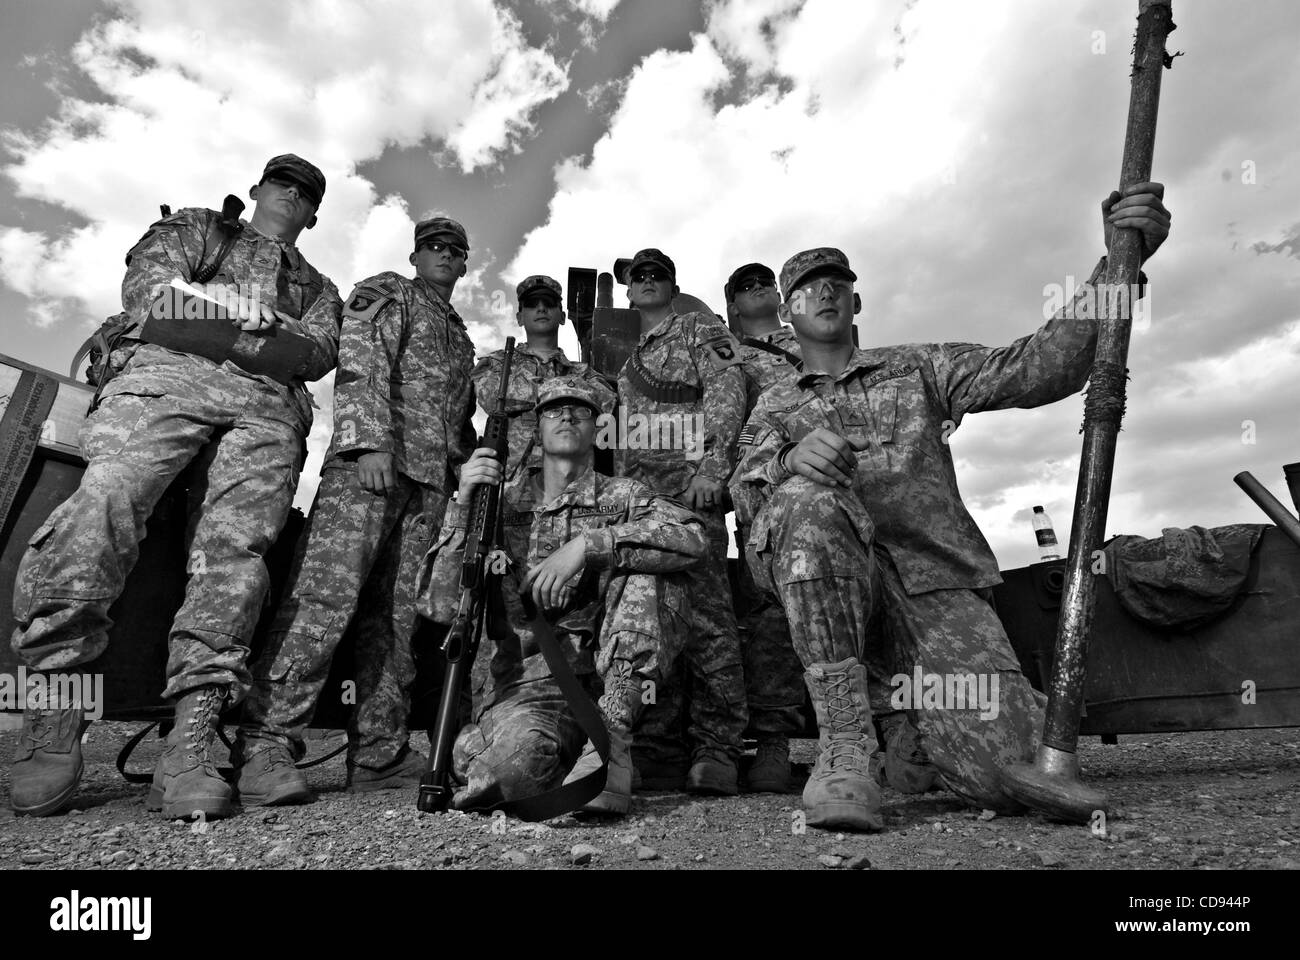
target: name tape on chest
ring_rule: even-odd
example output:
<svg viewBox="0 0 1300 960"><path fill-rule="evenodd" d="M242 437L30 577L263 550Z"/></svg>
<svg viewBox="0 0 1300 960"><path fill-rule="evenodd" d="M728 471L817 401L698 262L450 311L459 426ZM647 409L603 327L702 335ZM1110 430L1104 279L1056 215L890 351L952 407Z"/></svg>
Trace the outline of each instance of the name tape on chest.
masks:
<svg viewBox="0 0 1300 960"><path fill-rule="evenodd" d="M861 388L865 390L881 382L906 376L918 370L918 364L899 364L887 368L865 378L861 382Z"/></svg>

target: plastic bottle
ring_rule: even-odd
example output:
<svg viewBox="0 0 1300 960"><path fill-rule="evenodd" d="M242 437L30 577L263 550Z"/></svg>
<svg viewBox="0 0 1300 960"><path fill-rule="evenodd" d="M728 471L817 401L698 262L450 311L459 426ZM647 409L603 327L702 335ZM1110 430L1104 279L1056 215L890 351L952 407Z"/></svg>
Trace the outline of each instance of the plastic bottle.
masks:
<svg viewBox="0 0 1300 960"><path fill-rule="evenodd" d="M1032 522L1040 552L1040 561L1048 561L1061 559L1060 549L1052 522L1042 506L1033 506Z"/></svg>

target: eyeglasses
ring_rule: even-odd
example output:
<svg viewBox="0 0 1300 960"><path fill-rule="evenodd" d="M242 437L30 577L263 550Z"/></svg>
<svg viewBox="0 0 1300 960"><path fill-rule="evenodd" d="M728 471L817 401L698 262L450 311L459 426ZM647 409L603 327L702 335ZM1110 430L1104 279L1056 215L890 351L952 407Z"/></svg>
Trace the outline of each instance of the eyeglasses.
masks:
<svg viewBox="0 0 1300 960"><path fill-rule="evenodd" d="M437 240L432 240L420 244L420 248L429 250L435 254L439 254L445 251L450 251L453 258L460 259L465 259L467 256L467 251L463 248L457 245Z"/></svg>
<svg viewBox="0 0 1300 960"><path fill-rule="evenodd" d="M552 298L541 296L536 297L529 297L519 303L521 309L557 309L560 305L558 301Z"/></svg>
<svg viewBox="0 0 1300 960"><path fill-rule="evenodd" d="M810 281L799 288L801 292L810 297L820 296L828 287L832 296L839 296L852 291L854 285L849 280L840 278L823 277Z"/></svg>
<svg viewBox="0 0 1300 960"><path fill-rule="evenodd" d="M665 271L657 269L652 270L643 270L631 275L630 280L633 283L641 283L650 282L655 283L670 282L673 278Z"/></svg>
<svg viewBox="0 0 1300 960"><path fill-rule="evenodd" d="M763 277L750 277L739 283L735 288L737 292L749 292L757 289L766 288L774 288L776 285L774 280Z"/></svg>
<svg viewBox="0 0 1300 960"><path fill-rule="evenodd" d="M585 405L557 405L547 407L540 411L541 416L548 419L560 419L567 410L571 419L575 421L586 421L594 418L596 411Z"/></svg>

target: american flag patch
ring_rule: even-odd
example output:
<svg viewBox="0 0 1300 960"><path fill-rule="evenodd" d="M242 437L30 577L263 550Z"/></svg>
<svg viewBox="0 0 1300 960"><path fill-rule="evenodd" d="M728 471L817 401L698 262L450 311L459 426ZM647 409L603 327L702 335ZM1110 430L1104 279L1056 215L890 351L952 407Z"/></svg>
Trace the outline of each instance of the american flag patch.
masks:
<svg viewBox="0 0 1300 960"><path fill-rule="evenodd" d="M751 425L746 425L739 434L738 443L748 445L754 444L757 434L757 428Z"/></svg>

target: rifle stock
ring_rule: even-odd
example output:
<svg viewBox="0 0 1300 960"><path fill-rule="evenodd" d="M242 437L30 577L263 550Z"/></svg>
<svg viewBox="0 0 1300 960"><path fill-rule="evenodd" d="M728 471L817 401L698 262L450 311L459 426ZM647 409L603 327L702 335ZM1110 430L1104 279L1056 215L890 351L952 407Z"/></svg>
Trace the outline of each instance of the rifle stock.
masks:
<svg viewBox="0 0 1300 960"><path fill-rule="evenodd" d="M459 729L458 718L461 695L477 652L485 620L488 562L499 529L502 483L480 485L474 489L471 501L471 517L461 568L458 610L442 646L447 665L431 740L429 763L420 785L416 806L423 812L446 811L451 801L451 756L455 738ZM480 446L492 447L504 469L508 451L508 417L506 405L515 340L507 337L505 356L495 407L489 417Z"/></svg>

